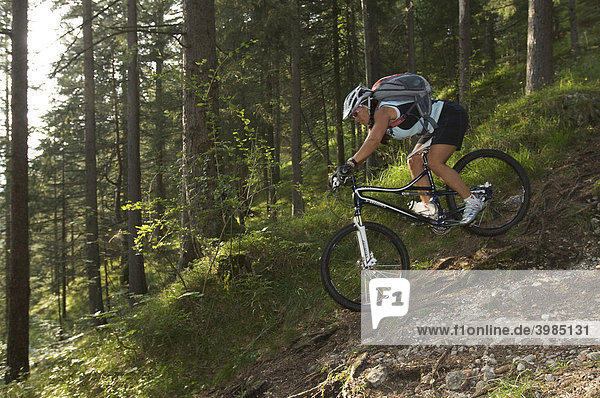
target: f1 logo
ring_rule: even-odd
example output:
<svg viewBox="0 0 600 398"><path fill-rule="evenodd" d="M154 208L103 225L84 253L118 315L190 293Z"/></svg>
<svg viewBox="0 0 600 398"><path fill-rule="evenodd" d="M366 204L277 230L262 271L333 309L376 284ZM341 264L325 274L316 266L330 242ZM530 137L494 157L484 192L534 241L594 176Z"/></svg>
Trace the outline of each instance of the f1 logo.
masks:
<svg viewBox="0 0 600 398"><path fill-rule="evenodd" d="M369 281L369 294L371 314L373 329L377 329L381 320L386 317L400 317L407 314L409 305L410 283L407 279L401 278L376 278Z"/></svg>

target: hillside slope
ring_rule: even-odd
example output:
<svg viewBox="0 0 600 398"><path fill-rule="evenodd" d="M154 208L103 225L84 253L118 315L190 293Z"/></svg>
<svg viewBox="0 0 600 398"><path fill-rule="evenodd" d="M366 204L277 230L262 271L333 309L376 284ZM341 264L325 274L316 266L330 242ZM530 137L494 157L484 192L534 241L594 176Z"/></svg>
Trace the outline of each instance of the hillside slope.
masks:
<svg viewBox="0 0 600 398"><path fill-rule="evenodd" d="M524 346L360 346L360 315L341 309L327 319L313 325L284 350L259 359L249 370L224 387L203 393L199 397L472 397L478 396L573 397L600 397L600 347L576 346L554 347ZM563 160L556 164L548 176L532 184L534 195L529 213L516 236L490 239L486 248L470 244L440 252L434 269L506 267L528 269L600 269L600 252L598 242L600 238L600 196L596 182L600 173L600 130L592 139L570 148Z"/></svg>

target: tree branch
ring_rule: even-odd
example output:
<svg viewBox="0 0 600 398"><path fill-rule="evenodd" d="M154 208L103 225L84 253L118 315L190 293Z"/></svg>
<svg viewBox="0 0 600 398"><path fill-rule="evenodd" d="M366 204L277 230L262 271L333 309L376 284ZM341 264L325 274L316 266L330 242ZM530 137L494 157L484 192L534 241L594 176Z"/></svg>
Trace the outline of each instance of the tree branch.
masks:
<svg viewBox="0 0 600 398"><path fill-rule="evenodd" d="M53 78L60 72L64 70L74 62L87 50L83 48L76 52L74 56L69 59L66 63L61 66L62 59L58 62L56 67L49 76ZM152 33L167 34L172 35L181 34L181 31L177 30L167 31L161 31L157 29L152 29L151 30L152 26L148 26L150 27L142 28L138 27L135 31L145 33ZM113 37L123 34L127 33L132 30L127 28L122 28L94 42L93 47ZM179 26L177 25L162 25L165 26Z"/></svg>

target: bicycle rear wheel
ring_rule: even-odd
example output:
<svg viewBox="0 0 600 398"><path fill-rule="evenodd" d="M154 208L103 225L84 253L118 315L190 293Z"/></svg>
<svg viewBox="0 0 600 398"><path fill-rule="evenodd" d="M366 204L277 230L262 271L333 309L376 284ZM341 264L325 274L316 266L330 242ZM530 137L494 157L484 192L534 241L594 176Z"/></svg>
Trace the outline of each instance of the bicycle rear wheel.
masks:
<svg viewBox="0 0 600 398"><path fill-rule="evenodd" d="M364 268L357 238L357 227L351 224L337 231L326 245L323 251L320 264L322 282L329 295L340 305L353 311L361 311L361 272ZM397 271L408 270L409 266L409 260L408 253L402 241L392 230L380 224L369 222L364 222L370 252L377 260L377 265L368 269L373 270Z"/></svg>
<svg viewBox="0 0 600 398"><path fill-rule="evenodd" d="M526 213L530 202L531 190L528 177L522 166L512 156L497 150L486 149L472 152L466 155L458 161L454 167L471 191L481 199L485 199L485 207L477 217L474 222L464 228L475 234L486 236L494 236L504 233L522 220ZM450 211L460 210L464 205L464 201L457 195L447 197Z"/></svg>

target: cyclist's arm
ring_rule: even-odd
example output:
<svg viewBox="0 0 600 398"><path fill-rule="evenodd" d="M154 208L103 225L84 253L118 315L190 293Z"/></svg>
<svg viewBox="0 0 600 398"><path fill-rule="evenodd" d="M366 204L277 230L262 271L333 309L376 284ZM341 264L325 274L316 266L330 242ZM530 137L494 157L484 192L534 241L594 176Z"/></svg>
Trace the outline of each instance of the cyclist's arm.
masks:
<svg viewBox="0 0 600 398"><path fill-rule="evenodd" d="M382 107L375 112L374 119L374 125L369 131L368 135L360 148L353 157L357 164L363 163L375 150L379 145L385 134L390 121L396 119L396 114L395 110L389 107Z"/></svg>

